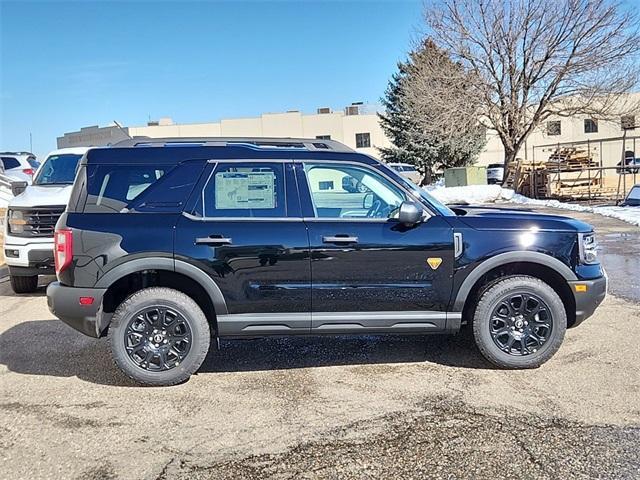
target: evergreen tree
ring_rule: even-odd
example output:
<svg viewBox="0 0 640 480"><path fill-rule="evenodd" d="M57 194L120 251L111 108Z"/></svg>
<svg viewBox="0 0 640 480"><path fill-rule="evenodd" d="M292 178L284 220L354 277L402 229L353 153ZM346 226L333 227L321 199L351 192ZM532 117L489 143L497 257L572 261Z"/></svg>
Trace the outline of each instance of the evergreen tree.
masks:
<svg viewBox="0 0 640 480"><path fill-rule="evenodd" d="M406 162L414 165L424 177L424 183L430 183L433 173L441 169L472 164L486 143L485 129L478 122L477 103L472 90L468 88L469 78L467 72L427 39L420 47L409 54L407 61L398 63L398 70L392 77L382 99L385 112L379 115L382 128L393 143L392 147L380 149L383 159L389 162Z"/></svg>

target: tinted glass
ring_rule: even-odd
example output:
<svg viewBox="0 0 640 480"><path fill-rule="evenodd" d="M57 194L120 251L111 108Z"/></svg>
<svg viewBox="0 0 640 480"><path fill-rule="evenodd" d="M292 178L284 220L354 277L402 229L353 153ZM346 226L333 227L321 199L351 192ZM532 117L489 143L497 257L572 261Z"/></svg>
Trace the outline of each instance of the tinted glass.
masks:
<svg viewBox="0 0 640 480"><path fill-rule="evenodd" d="M12 157L2 157L2 162L4 166L5 169L7 170L20 167L20 162L16 159Z"/></svg>
<svg viewBox="0 0 640 480"><path fill-rule="evenodd" d="M201 202L204 207L201 212L204 217L283 217L287 216L283 165L278 163L248 163L221 163L216 165L204 189Z"/></svg>
<svg viewBox="0 0 640 480"><path fill-rule="evenodd" d="M87 182L87 199L84 211L88 213L116 213L126 211L128 205L150 186L163 176L168 167L162 166L134 165L119 166L107 165L89 166Z"/></svg>
<svg viewBox="0 0 640 480"><path fill-rule="evenodd" d="M35 158L31 157L30 156L27 160L30 165L33 169L37 169L40 165L40 161L39 163Z"/></svg>
<svg viewBox="0 0 640 480"><path fill-rule="evenodd" d="M321 164L305 164L305 170L316 216L322 218L393 218L401 203L406 199L404 192L377 172L365 168L347 165ZM324 187L330 184L334 185L331 190Z"/></svg>
<svg viewBox="0 0 640 480"><path fill-rule="evenodd" d="M77 165L82 155L74 154L62 154L60 155L53 155L47 158L42 166L33 182L34 185L65 184L73 184Z"/></svg>

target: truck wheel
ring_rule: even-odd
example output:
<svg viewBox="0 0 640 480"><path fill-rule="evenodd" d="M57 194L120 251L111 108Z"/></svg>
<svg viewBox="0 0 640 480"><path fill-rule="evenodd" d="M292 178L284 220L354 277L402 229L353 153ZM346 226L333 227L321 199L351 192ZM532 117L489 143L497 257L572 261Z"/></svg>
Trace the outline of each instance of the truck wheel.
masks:
<svg viewBox="0 0 640 480"><path fill-rule="evenodd" d="M38 276L36 275L34 276L10 276L10 283L12 288L15 293L19 294L28 293L32 293L36 291L38 286Z"/></svg>
<svg viewBox="0 0 640 480"><path fill-rule="evenodd" d="M537 278L526 276L512 276L494 283L483 292L478 303L473 320L473 331L475 342L483 356L492 363L503 368L514 369L537 368L551 358L559 348L565 335L567 320L565 308L559 296L548 284Z"/></svg>
<svg viewBox="0 0 640 480"><path fill-rule="evenodd" d="M200 367L208 352L210 341L210 332L207 318L193 299L179 291L162 287L152 287L138 291L127 298L116 310L113 316L108 335L110 350L115 363L124 373L139 384L153 386L174 385L187 380Z"/></svg>

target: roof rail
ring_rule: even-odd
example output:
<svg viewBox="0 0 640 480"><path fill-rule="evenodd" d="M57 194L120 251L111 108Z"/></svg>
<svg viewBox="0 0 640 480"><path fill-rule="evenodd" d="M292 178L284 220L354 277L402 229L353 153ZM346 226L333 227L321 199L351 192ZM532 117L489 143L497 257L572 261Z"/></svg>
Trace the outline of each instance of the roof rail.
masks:
<svg viewBox="0 0 640 480"><path fill-rule="evenodd" d="M245 146L255 148L282 148L301 149L318 151L327 150L335 152L353 152L354 150L347 146L334 140L294 138L243 137L181 137L153 138L140 136L124 140L114 144L113 147L139 147L137 146L159 147L171 145L178 146L194 145L201 146Z"/></svg>

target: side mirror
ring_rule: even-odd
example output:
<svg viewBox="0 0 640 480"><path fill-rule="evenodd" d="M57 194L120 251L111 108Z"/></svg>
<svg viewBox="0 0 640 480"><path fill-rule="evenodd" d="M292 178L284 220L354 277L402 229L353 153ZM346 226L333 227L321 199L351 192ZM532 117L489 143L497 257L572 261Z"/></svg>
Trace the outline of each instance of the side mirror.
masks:
<svg viewBox="0 0 640 480"><path fill-rule="evenodd" d="M369 192L364 195L363 200L363 209L367 209L368 210L372 208L374 200L374 194L371 192Z"/></svg>
<svg viewBox="0 0 640 480"><path fill-rule="evenodd" d="M28 183L24 181L17 181L11 183L11 188L12 194L13 196L17 196L26 190Z"/></svg>
<svg viewBox="0 0 640 480"><path fill-rule="evenodd" d="M408 226L411 226L419 223L422 218L422 210L415 202L405 201L399 206L398 221L401 223Z"/></svg>

